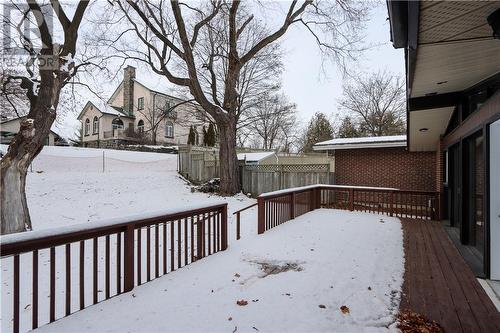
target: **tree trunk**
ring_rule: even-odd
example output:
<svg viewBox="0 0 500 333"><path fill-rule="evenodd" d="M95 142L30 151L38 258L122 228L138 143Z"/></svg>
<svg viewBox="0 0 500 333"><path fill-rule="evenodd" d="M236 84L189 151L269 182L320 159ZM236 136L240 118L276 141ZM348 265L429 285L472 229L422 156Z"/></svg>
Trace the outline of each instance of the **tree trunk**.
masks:
<svg viewBox="0 0 500 333"><path fill-rule="evenodd" d="M230 119L229 121L223 124L218 124L220 136L220 147L219 151L220 169L220 177L221 181L220 188L221 195L233 195L239 192L240 189L238 163L236 151L236 121Z"/></svg>
<svg viewBox="0 0 500 333"><path fill-rule="evenodd" d="M152 131L151 139L151 143L152 145L156 145L157 143L157 135L156 130L154 131Z"/></svg>
<svg viewBox="0 0 500 333"><path fill-rule="evenodd" d="M25 191L25 186L28 167L43 148L44 143L50 132L50 129L56 117L55 109L58 105L60 89L59 84L52 76L52 72L48 74L44 73L35 105L31 109L26 118L21 121L20 129L9 146L7 153L1 160L1 174L0 203L1 207L0 216L0 228L1 234L6 234L24 231L31 229L31 223Z"/></svg>

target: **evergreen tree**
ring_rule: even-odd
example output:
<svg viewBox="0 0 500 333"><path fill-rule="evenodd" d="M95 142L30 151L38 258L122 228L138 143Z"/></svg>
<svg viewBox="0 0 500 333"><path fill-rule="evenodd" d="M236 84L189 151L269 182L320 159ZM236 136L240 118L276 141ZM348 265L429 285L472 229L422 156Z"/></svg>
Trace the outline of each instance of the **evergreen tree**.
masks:
<svg viewBox="0 0 500 333"><path fill-rule="evenodd" d="M312 146L319 142L325 141L333 138L333 128L330 122L325 114L318 112L314 114L314 115L310 121L307 130L305 134L304 143L302 150L304 152L313 152Z"/></svg>
<svg viewBox="0 0 500 333"><path fill-rule="evenodd" d="M202 128L203 136L203 146L209 146L208 139L208 137L205 125L204 124Z"/></svg>
<svg viewBox="0 0 500 333"><path fill-rule="evenodd" d="M349 116L345 116L342 121L341 125L339 127L337 136L340 138L348 138L359 137L361 133Z"/></svg>
<svg viewBox="0 0 500 333"><path fill-rule="evenodd" d="M188 141L187 144L190 145L195 145L196 139L196 135L193 127L191 124L188 137Z"/></svg>
<svg viewBox="0 0 500 333"><path fill-rule="evenodd" d="M215 127L213 123L210 123L207 132L207 145L211 147L215 146L216 140L216 138Z"/></svg>

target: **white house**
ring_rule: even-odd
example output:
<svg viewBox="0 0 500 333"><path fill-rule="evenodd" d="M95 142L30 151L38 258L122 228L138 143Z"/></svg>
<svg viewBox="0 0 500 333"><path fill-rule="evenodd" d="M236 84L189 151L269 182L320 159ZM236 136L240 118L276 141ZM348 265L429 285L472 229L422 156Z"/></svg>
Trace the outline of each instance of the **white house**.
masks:
<svg viewBox="0 0 500 333"><path fill-rule="evenodd" d="M146 140L150 143L165 145L187 145L190 127L192 126L197 134L196 141L202 143L202 127L208 123L205 115L201 108L196 103L171 96L157 88L152 88L136 79L136 72L134 67L128 65L124 70L124 78L106 103L95 101L88 101L77 118L82 122L82 138L84 146L101 147L111 146L119 144L135 144Z"/></svg>

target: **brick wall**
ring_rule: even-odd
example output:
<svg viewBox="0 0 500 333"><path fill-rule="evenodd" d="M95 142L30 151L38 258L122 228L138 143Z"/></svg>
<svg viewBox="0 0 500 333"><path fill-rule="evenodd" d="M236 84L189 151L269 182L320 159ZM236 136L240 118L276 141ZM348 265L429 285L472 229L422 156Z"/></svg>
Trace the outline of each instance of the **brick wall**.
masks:
<svg viewBox="0 0 500 333"><path fill-rule="evenodd" d="M336 184L347 185L357 185L383 187L393 187L401 189L413 190L436 191L436 176L437 163L436 152L409 152L404 148L378 148L376 149L367 149L335 150L335 180Z"/></svg>

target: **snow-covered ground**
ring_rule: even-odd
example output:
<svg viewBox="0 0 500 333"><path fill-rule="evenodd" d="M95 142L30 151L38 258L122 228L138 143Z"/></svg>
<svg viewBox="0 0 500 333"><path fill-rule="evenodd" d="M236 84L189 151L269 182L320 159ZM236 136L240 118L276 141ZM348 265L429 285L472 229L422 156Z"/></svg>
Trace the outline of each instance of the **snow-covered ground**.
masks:
<svg viewBox="0 0 500 333"><path fill-rule="evenodd" d="M393 322L398 309L403 271L402 231L399 220L370 214L328 210L317 210L273 229L260 236L249 237L239 242L231 242L229 249L134 289L131 293L124 294L41 328L39 332L179 332L277 332L377 332L395 330ZM238 305L236 301L246 301L248 305ZM282 268L290 268L287 272L277 273ZM349 310L342 312L343 305Z"/></svg>
<svg viewBox="0 0 500 333"><path fill-rule="evenodd" d="M232 223L232 212L252 204L255 200L242 195L226 198L200 193L192 193L189 185L177 173L177 154L168 154L67 147L54 147L46 146L32 164L32 172L28 172L27 195L34 230L57 227L118 217L168 209L191 204L228 202L230 217ZM254 233L256 229L255 223L246 223L242 228L242 233ZM241 217L252 221L255 216L255 207ZM0 150L5 151L6 146L0 145ZM232 234L235 228L229 228Z"/></svg>
<svg viewBox="0 0 500 333"><path fill-rule="evenodd" d="M128 293L91 307L39 329L44 332L105 331L149 332L154 331L234 331L236 326L238 331L383 331L393 320L392 314L397 310L402 281L403 263L402 230L398 219L367 214L328 210L315 211L258 236L256 232L256 207L242 213L242 240L235 241L235 222L232 212L256 202L241 194L227 198L193 192L177 172L177 155L93 149L46 147L33 163L33 171L28 174L27 192L34 230L39 230L138 214L194 204L229 202L229 249L200 261L139 287ZM2 331L10 331L11 277L12 266L10 260L2 260ZM29 328L31 310L29 292L21 291L22 328ZM261 266L288 264L299 269L263 277ZM41 324L47 321L47 304L40 304ZM48 256L40 257L41 274L47 270ZM30 270L31 261L21 259L21 272ZM235 305L242 298L249 303L245 306ZM342 314L341 305L349 307L349 313ZM31 283L28 275L26 283Z"/></svg>

